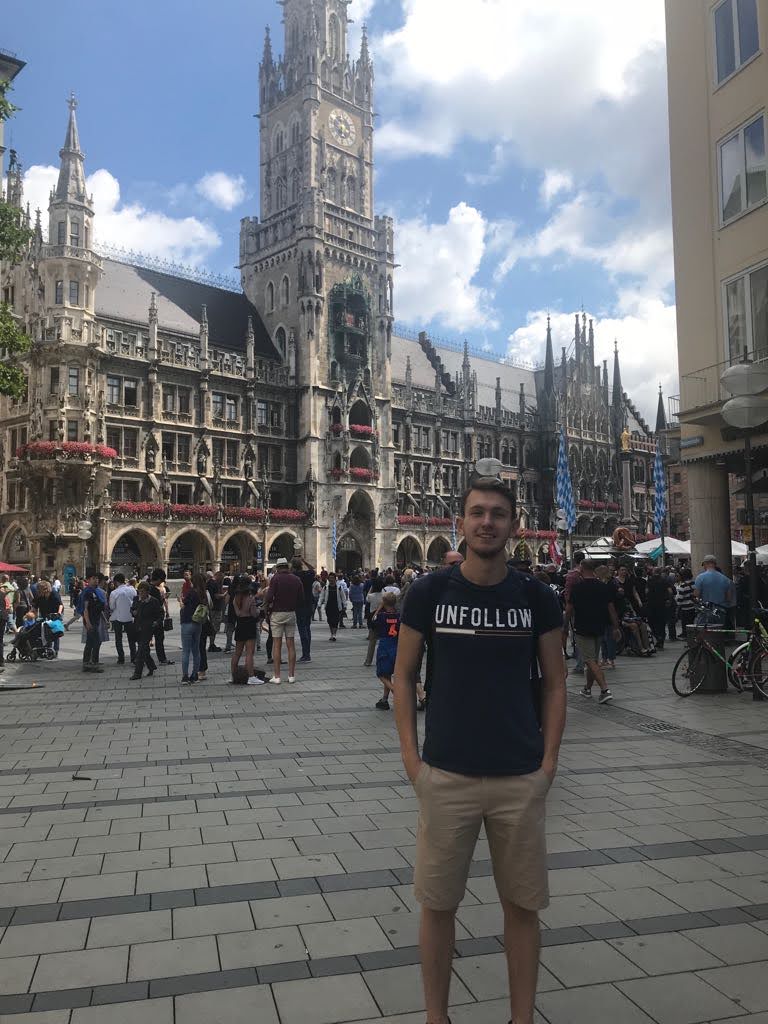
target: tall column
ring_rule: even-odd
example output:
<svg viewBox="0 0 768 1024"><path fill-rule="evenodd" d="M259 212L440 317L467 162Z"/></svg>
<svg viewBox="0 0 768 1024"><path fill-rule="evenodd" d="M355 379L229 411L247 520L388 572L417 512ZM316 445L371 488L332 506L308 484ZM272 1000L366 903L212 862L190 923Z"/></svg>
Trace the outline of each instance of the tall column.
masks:
<svg viewBox="0 0 768 1024"><path fill-rule="evenodd" d="M689 516L691 543L691 565L695 575L705 554L714 554L720 567L727 575L731 574L731 541L729 481L726 467L712 462L688 465Z"/></svg>
<svg viewBox="0 0 768 1024"><path fill-rule="evenodd" d="M632 483L632 454L629 452L622 452L620 456L622 471L622 523L626 525L631 525L634 520Z"/></svg>

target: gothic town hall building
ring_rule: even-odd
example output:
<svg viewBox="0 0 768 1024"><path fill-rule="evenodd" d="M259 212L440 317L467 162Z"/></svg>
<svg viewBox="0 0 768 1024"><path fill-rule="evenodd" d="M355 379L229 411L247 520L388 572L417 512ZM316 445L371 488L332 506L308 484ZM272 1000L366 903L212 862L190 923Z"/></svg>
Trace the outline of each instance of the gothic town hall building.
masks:
<svg viewBox="0 0 768 1024"><path fill-rule="evenodd" d="M577 316L572 347L556 356L548 332L544 367L534 369L495 361L396 328L394 222L374 212L373 66L365 35L358 56L349 55L346 0L284 0L284 54L276 59L267 33L260 70L260 215L242 221L239 254L242 288L230 289L142 261L107 258L98 245L99 226L87 189L75 101L71 99L57 185L50 195L46 231L24 206L20 161L11 153L4 196L34 233L21 265L0 268L2 294L32 339L25 399L0 399L0 559L65 576L81 571L84 561L109 569L161 566L175 577L186 567L237 569L300 551L315 565L330 567L333 522L339 567L438 562L451 543L455 503L477 458L496 456L518 496L522 528L519 546L545 558L555 520L554 477L560 423L565 423L578 508L577 541L610 532L623 520L644 533L650 527L654 436L621 386L618 351L609 385L607 364L595 365L593 324ZM631 489L622 486L618 439L626 429L631 436ZM87 519L93 538L77 537Z"/></svg>

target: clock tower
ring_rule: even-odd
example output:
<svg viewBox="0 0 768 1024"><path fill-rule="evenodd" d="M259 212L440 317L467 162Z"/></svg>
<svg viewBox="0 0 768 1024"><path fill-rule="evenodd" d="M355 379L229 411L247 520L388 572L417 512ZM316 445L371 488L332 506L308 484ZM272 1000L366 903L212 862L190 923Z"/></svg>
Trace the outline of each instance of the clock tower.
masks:
<svg viewBox="0 0 768 1024"><path fill-rule="evenodd" d="M335 516L340 546L364 565L382 564L391 558L384 523L394 525L395 488L392 468L390 355L393 317L394 240L392 218L375 216L373 189L373 67L364 30L357 60L348 54L348 0L283 0L284 56L275 57L268 29L260 69L260 216L242 220L239 260L244 291L259 310L289 368L291 382L300 392L300 414L296 479L308 492L317 487L317 550L307 556L329 566L328 527Z"/></svg>

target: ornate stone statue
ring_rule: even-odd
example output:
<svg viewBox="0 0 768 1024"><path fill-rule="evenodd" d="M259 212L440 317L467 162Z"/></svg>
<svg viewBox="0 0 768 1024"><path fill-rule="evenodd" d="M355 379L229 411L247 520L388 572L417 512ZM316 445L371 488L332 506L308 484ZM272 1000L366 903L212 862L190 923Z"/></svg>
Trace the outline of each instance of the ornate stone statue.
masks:
<svg viewBox="0 0 768 1024"><path fill-rule="evenodd" d="M246 452L244 462L244 477L246 481L250 481L253 477L254 467L254 463L253 454L250 448Z"/></svg>
<svg viewBox="0 0 768 1024"><path fill-rule="evenodd" d="M621 435L621 448L623 452L631 452L631 436L629 431L626 425Z"/></svg>
<svg viewBox="0 0 768 1024"><path fill-rule="evenodd" d="M217 505L221 503L222 494L221 471L221 467L218 460L214 460L214 464L212 486L212 493L213 503Z"/></svg>
<svg viewBox="0 0 768 1024"><path fill-rule="evenodd" d="M307 521L314 524L316 509L316 485L310 469L308 474L306 488L306 507Z"/></svg>
<svg viewBox="0 0 768 1024"><path fill-rule="evenodd" d="M147 473L153 473L156 468L156 453L153 440L151 438L148 444L147 443L145 461Z"/></svg>
<svg viewBox="0 0 768 1024"><path fill-rule="evenodd" d="M199 476L204 477L207 475L207 454L203 445L200 445L198 449L197 460L197 471Z"/></svg>
<svg viewBox="0 0 768 1024"><path fill-rule="evenodd" d="M168 503L171 501L172 490L170 481L165 461L163 463L161 477L161 495L163 502Z"/></svg>
<svg viewBox="0 0 768 1024"><path fill-rule="evenodd" d="M42 437L43 427L43 406L41 398L39 396L34 404L30 425L30 435L33 440Z"/></svg>

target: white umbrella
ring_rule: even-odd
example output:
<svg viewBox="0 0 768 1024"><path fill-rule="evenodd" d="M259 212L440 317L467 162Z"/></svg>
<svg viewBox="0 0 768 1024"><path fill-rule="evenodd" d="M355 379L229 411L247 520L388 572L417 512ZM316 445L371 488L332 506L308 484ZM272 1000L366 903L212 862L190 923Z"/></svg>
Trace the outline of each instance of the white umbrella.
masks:
<svg viewBox="0 0 768 1024"><path fill-rule="evenodd" d="M732 541L732 557L745 557L748 552L748 546L742 542Z"/></svg>
<svg viewBox="0 0 768 1024"><path fill-rule="evenodd" d="M664 541L664 548L667 555L675 556L678 555L690 555L690 541L683 541L673 537L666 537ZM636 551L641 554L650 554L661 548L661 539L656 539L642 542L636 545Z"/></svg>

